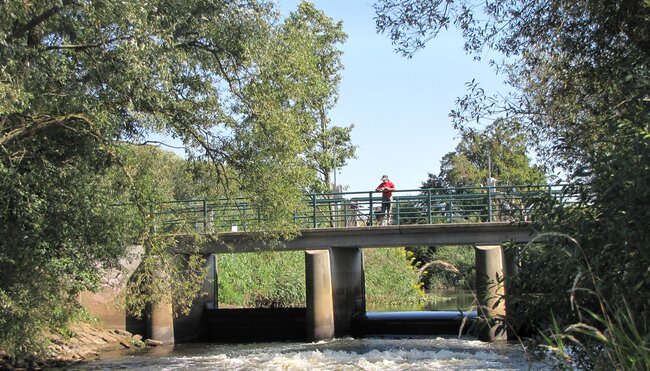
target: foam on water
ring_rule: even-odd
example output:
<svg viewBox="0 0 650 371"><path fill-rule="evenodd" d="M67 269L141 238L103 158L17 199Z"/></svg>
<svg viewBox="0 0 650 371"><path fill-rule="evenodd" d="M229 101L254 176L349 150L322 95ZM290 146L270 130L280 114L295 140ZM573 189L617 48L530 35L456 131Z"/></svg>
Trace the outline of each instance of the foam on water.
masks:
<svg viewBox="0 0 650 371"><path fill-rule="evenodd" d="M413 338L399 338L339 339L324 343L273 343L230 345L208 344L180 345L164 355L141 354L105 360L88 365L95 369L132 368L151 370L336 370L515 370L546 369L549 365L541 363L529 363L522 349L513 344L491 344L465 338L445 337L427 338L423 337Z"/></svg>

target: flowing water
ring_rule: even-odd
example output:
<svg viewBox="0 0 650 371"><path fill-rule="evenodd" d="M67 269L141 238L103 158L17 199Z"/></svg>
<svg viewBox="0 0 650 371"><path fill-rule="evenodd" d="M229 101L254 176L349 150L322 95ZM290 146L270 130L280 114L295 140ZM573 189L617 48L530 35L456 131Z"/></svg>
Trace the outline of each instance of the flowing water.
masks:
<svg viewBox="0 0 650 371"><path fill-rule="evenodd" d="M398 337L355 339L349 338L336 339L328 342L308 343L267 343L245 344L183 344L172 347L162 347L125 355L123 353L107 354L99 361L81 366L82 369L101 370L126 369L151 370L539 370L548 369L550 365L539 362L530 362L519 346L512 344L501 344L481 342L470 337L441 336L439 337Z"/></svg>
<svg viewBox="0 0 650 371"><path fill-rule="evenodd" d="M79 366L78 369L91 370L135 369L142 370L540 370L549 369L550 365L542 362L529 360L526 353L520 345L509 343L487 343L476 340L473 336L383 336L356 339L342 338L326 342L309 343L287 342L240 344L184 344L147 349L135 352L118 351L103 354L101 360ZM439 300L429 303L423 308L368 308L374 311L447 310L470 309L474 296L468 291L452 292L437 292ZM374 313L379 317L383 313Z"/></svg>

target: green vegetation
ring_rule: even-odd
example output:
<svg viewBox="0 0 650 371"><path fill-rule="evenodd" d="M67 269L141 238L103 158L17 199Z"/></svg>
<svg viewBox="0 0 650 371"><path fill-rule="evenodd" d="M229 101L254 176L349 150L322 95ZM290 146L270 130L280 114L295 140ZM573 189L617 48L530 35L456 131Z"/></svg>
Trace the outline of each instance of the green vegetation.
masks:
<svg viewBox="0 0 650 371"><path fill-rule="evenodd" d="M520 316L529 322L523 325L530 335L541 335L555 342L559 361L577 367L592 369L647 369L650 308L650 244L650 229L646 227L650 208L650 67L650 4L644 0L602 1L588 0L553 2L496 0L479 8L470 0L449 3L444 1L380 0L376 2L378 29L388 34L403 55L411 55L452 23L463 31L466 50L479 58L489 51L501 53L504 59L492 61L511 88L508 95L489 95L474 81L468 84L468 94L458 99L458 109L451 112L455 126L463 132L490 119L501 119L506 126L523 135L542 163L545 172L561 174L566 180L579 184L577 204L561 208L547 200L537 200L547 210L537 215L535 229L546 233L545 238L523 249L520 258L520 272L509 291Z"/></svg>
<svg viewBox="0 0 650 371"><path fill-rule="evenodd" d="M218 255L218 269L219 275L218 298L220 306L249 307L300 307L305 305L305 261L304 252L300 251L293 252L270 252Z"/></svg>
<svg viewBox="0 0 650 371"><path fill-rule="evenodd" d="M218 255L219 275L219 304L223 306L246 307L296 307L305 305L305 261L304 252L266 252L262 253ZM418 279L418 273L409 263L411 255L402 248L388 248L384 249L367 249L363 250L366 287L366 300L368 306L386 306L409 303L415 305L422 301L423 296Z"/></svg>
<svg viewBox="0 0 650 371"><path fill-rule="evenodd" d="M429 179L422 183L422 188L476 187L487 184L488 177L495 178L498 185L542 184L545 180L544 170L532 164L527 152L526 139L517 128L509 127L504 120L497 120L481 131L471 128L461 131L460 140L454 151L446 154L441 161L440 171L438 175L429 174Z"/></svg>
<svg viewBox="0 0 650 371"><path fill-rule="evenodd" d="M150 210L156 202L208 196L243 196L268 206L260 227L290 235L296 231L290 220L305 190L323 182L309 156L319 149L315 133L327 123L327 113L336 98L340 67L338 44L346 39L340 26L306 3L287 22L281 22L271 3L264 1L155 1L147 3L108 1L38 3L13 0L3 2L0 22L0 221L0 347L12 355L43 350L42 334L64 326L74 311L77 292L95 289L103 272L117 267L129 244L144 246L145 260L133 281L125 305L137 315L146 306L173 295L183 305L196 294L202 272L200 256L185 258L169 252L170 237L157 233L162 230ZM178 139L185 148L187 160L147 147L152 133ZM351 153L348 135L336 136L341 166ZM328 60L314 57L326 49L331 54Z"/></svg>
<svg viewBox="0 0 650 371"><path fill-rule="evenodd" d="M466 246L432 246L430 247L419 247L407 248L413 255L412 263L420 271L420 281L423 285L423 289L427 292L433 290L455 288L460 288L467 289L474 288L475 266L475 254L473 248Z"/></svg>
<svg viewBox="0 0 650 371"><path fill-rule="evenodd" d="M364 249L364 262L366 289L366 299L368 308L374 305L389 306L411 304L415 305L422 302L424 293L418 280L418 272L410 263L413 258L412 254L408 252L403 248L387 248L383 249Z"/></svg>

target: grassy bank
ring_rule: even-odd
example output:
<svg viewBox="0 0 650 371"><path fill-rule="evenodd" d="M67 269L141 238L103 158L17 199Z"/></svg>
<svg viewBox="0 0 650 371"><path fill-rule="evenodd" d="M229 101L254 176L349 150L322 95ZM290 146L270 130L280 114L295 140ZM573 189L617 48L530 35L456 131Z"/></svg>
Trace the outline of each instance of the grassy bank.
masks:
<svg viewBox="0 0 650 371"><path fill-rule="evenodd" d="M219 283L219 305L238 307L300 307L305 305L305 263L304 252L271 252L223 255L218 255ZM422 294L417 279L417 271L413 269L403 248L388 248L384 249L364 249L364 263L366 287L366 299L368 303L379 303L387 305L406 302L417 303L421 300Z"/></svg>

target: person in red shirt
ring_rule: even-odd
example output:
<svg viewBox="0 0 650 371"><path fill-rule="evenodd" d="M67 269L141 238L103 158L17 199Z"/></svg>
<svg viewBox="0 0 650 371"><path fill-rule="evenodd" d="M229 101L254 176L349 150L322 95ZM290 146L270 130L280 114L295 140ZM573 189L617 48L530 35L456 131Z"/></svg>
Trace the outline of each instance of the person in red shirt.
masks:
<svg viewBox="0 0 650 371"><path fill-rule="evenodd" d="M382 198L381 217L380 224L384 224L383 222L388 219L388 224L390 224L390 217L391 205L393 198L392 192L396 190L394 183L390 181L388 175L383 175L381 179L382 183L379 184L375 190L377 192L382 192Z"/></svg>

